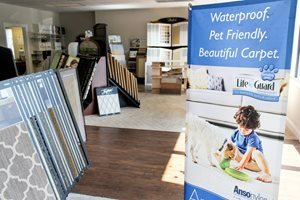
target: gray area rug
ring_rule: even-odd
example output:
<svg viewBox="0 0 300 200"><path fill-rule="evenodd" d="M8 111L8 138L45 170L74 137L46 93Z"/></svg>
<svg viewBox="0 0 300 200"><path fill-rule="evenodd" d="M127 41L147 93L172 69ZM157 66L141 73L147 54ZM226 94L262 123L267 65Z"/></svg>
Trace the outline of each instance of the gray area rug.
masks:
<svg viewBox="0 0 300 200"><path fill-rule="evenodd" d="M185 105L186 96L185 94L177 95L155 94L149 93L139 93L140 101L141 101L140 108L128 107L121 108L121 114L114 115L108 116L103 116L95 115L85 116L85 121L86 125L101 126L106 127L127 128L134 129L151 130L166 131L177 132L181 132L185 124Z"/></svg>

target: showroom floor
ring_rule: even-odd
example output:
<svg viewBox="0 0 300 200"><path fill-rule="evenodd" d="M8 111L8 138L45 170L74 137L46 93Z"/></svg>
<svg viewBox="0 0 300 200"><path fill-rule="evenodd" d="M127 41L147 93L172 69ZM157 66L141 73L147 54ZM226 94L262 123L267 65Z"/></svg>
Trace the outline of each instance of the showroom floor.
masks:
<svg viewBox="0 0 300 200"><path fill-rule="evenodd" d="M183 199L184 165L184 135L179 133L172 132L154 131L131 129L109 128L91 126L87 126L87 147L92 163L92 165L77 184L72 192L76 193L126 200L150 200L171 199L178 200Z"/></svg>
<svg viewBox="0 0 300 200"><path fill-rule="evenodd" d="M76 186L73 192L116 199L128 199L132 200L137 199L162 199L166 196L174 195L174 199L183 199L183 180L184 150L185 146L184 133L159 131L141 130L134 127L130 131L127 122L125 127L122 127L122 123L116 128L104 128L105 124L97 123L93 123L92 126L87 126L87 147L93 164ZM298 189L300 182L300 142L287 130L284 144L280 182L279 191L279 200L299 200ZM154 110L148 113L143 113L144 117L148 117L154 112L167 112L172 110L172 106L176 105L176 109L180 111L185 109L185 102L180 100L182 96L177 96L179 100L177 104L170 104L169 109L155 111L156 108L160 108L154 98L152 105L146 105ZM176 101L176 95L164 95L165 102L172 101ZM168 124L169 118L159 118L161 124ZM132 115L140 110L135 108L127 108ZM147 123L144 127L149 127L147 120L141 120L140 123ZM114 124L114 117L111 117L109 122ZM168 126L163 127L168 130ZM102 126L100 128L95 126Z"/></svg>

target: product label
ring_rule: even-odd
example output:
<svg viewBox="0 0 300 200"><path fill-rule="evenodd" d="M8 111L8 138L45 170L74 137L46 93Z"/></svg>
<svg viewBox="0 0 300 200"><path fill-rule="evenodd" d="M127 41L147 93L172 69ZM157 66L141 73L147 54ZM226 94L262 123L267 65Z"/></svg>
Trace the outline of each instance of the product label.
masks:
<svg viewBox="0 0 300 200"><path fill-rule="evenodd" d="M279 102L280 80L265 81L258 77L251 75L239 75L234 78L234 82L233 95L243 95L251 97L257 99L265 101Z"/></svg>

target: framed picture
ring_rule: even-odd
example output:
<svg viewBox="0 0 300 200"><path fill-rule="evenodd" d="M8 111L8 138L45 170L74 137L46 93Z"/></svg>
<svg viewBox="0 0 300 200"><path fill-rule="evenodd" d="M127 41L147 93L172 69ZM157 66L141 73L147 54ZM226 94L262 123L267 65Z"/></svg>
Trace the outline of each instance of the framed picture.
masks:
<svg viewBox="0 0 300 200"><path fill-rule="evenodd" d="M102 116L108 115L119 114L120 112L120 105L119 100L117 87L99 87L101 88L96 88L97 101L98 103L99 115Z"/></svg>

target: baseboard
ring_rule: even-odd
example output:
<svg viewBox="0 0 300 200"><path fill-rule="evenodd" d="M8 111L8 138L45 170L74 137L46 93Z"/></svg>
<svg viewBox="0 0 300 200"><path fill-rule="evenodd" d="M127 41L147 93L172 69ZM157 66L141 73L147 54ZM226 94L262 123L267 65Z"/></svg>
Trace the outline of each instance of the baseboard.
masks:
<svg viewBox="0 0 300 200"><path fill-rule="evenodd" d="M298 130L294 123L287 117L286 120L286 125L297 138L298 138L298 139L300 143L300 130Z"/></svg>

